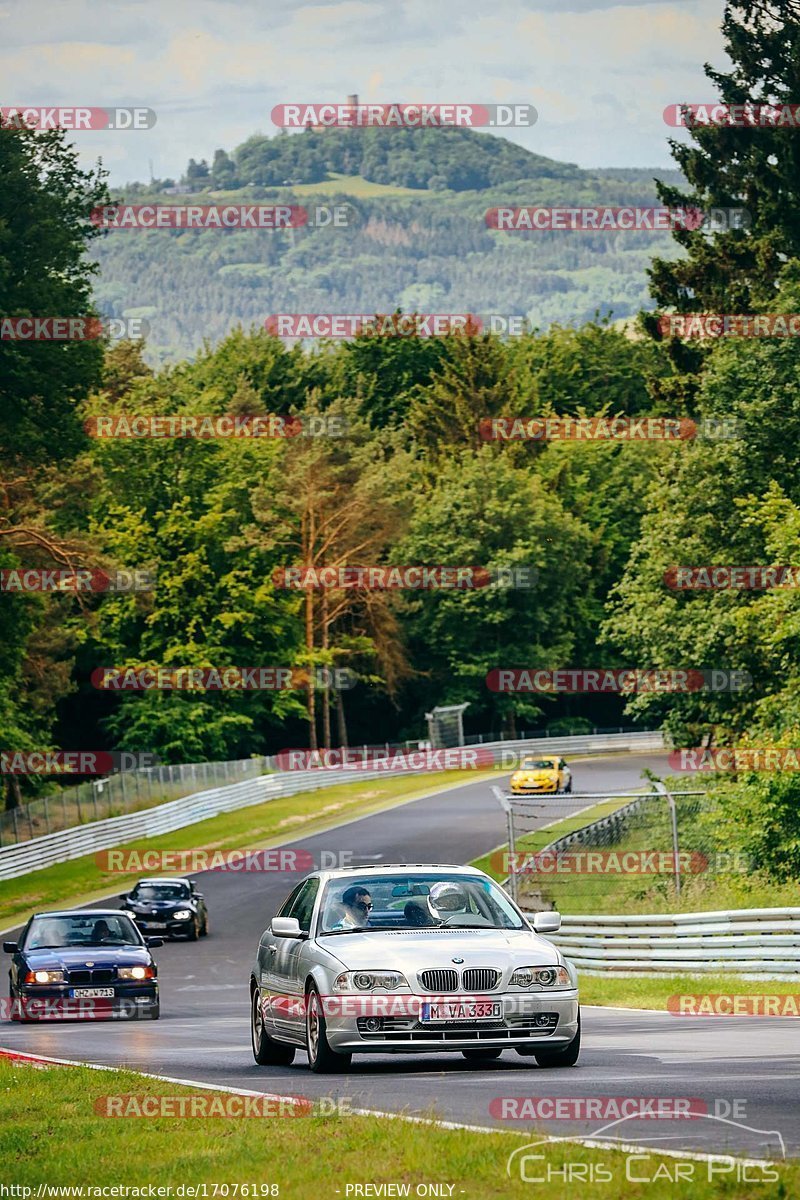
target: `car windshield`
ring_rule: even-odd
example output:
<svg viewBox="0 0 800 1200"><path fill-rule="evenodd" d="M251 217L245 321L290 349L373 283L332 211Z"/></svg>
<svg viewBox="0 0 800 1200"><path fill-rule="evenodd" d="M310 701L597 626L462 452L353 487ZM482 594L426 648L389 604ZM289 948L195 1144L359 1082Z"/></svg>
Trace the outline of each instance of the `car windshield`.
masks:
<svg viewBox="0 0 800 1200"><path fill-rule="evenodd" d="M349 932L379 929L410 929L442 927L521 929L524 923L502 890L488 878L420 871L406 874L378 875L361 880L352 876L329 881L324 891L318 928L320 933L333 936Z"/></svg>
<svg viewBox="0 0 800 1200"><path fill-rule="evenodd" d="M555 764L550 760L531 758L526 758L522 760L521 769L528 770L550 770L555 769Z"/></svg>
<svg viewBox="0 0 800 1200"><path fill-rule="evenodd" d="M142 941L132 921L124 915L112 915L96 916L88 914L35 918L30 925L24 944L24 950L48 948L87 947L126 945L142 946Z"/></svg>
<svg viewBox="0 0 800 1200"><path fill-rule="evenodd" d="M174 884L166 883L164 884L140 884L131 894L132 899L146 902L172 900L187 900L191 897L188 885L176 883Z"/></svg>

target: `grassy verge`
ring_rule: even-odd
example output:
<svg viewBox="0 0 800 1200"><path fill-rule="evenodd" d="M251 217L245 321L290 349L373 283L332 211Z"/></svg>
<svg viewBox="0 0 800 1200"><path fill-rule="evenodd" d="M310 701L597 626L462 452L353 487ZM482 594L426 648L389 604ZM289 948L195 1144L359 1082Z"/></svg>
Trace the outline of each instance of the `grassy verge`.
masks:
<svg viewBox="0 0 800 1200"><path fill-rule="evenodd" d="M122 849L142 851L170 851L203 848L209 850L230 850L264 848L318 832L336 823L430 794L459 782L474 782L493 777L493 771L458 770L438 772L434 775L393 777L344 784L271 801L218 816L159 837L127 843ZM75 905L117 891L124 891L135 876L104 870L90 855L0 883L0 928L11 926L15 918L26 919L31 911L59 905Z"/></svg>
<svg viewBox="0 0 800 1200"><path fill-rule="evenodd" d="M517 852L523 854L532 854L559 838L596 820L620 807L625 801L615 798L602 802L578 814L559 820L555 818L544 827L517 838ZM507 845L503 845L474 860L473 864L500 882L507 877L508 872L503 863L502 855L507 851ZM555 803L565 804L564 796L559 796Z"/></svg>
<svg viewBox="0 0 800 1200"><path fill-rule="evenodd" d="M509 1153L537 1137L510 1133L487 1134L357 1116L254 1117L233 1119L198 1117L104 1117L94 1107L107 1096L201 1096L208 1100L209 1094L123 1072L96 1072L82 1068L33 1069L0 1061L0 1141L4 1147L5 1183L29 1187L33 1197L39 1184L62 1186L196 1187L195 1196L206 1197L242 1195L321 1199L357 1195L352 1189L369 1184L407 1184L413 1197L419 1184L452 1184L451 1196L482 1200L487 1197L530 1197L532 1184L505 1172ZM708 1183L708 1164L697 1163L695 1180L673 1183L675 1164L656 1155L636 1161L638 1178L646 1173L655 1180L646 1184L626 1183L625 1154L615 1151L585 1148L573 1143L536 1146L536 1174L558 1170L547 1197L607 1197L611 1194L662 1200L677 1196L703 1200L716 1196L743 1197L756 1195L754 1184ZM618 1183L610 1192L607 1181L564 1183L565 1164L602 1164ZM772 1167L782 1182L769 1195L800 1195L800 1166L792 1162ZM227 1183L228 1191L213 1189Z"/></svg>
<svg viewBox="0 0 800 1200"><path fill-rule="evenodd" d="M594 851L610 857L608 863L587 873L586 867L560 873L547 862L543 871L522 870L518 877L519 896L554 905L564 914L622 914L667 913L798 906L797 881L778 882L764 870L756 870L718 845L715 835L715 810L712 803L701 805L692 797L680 798L680 789L674 789L678 808L679 846L684 863L678 895L672 865L672 835L668 809L662 801L654 801L628 819L623 837L603 848L575 846L575 852ZM602 802L578 815L553 820L547 827L517 837L517 852L531 856L558 838L595 821L627 803L620 797ZM501 881L506 875L503 845L477 860L474 864ZM622 855L634 853L644 862L654 850L661 856L662 868L633 872L618 865Z"/></svg>
<svg viewBox="0 0 800 1200"><path fill-rule="evenodd" d="M724 994L738 996L798 996L800 990L797 979L773 980L749 978L731 973L709 974L675 974L639 977L635 976L595 975L579 972L581 1004L667 1011L670 997Z"/></svg>

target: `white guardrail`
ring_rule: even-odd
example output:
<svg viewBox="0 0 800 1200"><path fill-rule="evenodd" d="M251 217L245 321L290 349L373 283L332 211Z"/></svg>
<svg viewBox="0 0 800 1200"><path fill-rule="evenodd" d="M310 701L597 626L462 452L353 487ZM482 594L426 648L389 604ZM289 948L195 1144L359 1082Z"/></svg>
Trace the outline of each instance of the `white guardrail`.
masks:
<svg viewBox="0 0 800 1200"><path fill-rule="evenodd" d="M217 815L318 788L400 774L430 774L433 779L437 772L391 766L392 750L385 766L373 769L318 769L275 773L204 791L144 810L81 825L0 849L0 880L13 878L60 863L136 841L149 839L205 820ZM554 753L573 754L664 750L662 733L644 732L618 733L486 743L462 748L459 752L465 764L470 762L469 753L475 752L474 764L480 767L488 750L497 764L511 766L511 755L542 750ZM414 751L407 754L413 760Z"/></svg>
<svg viewBox="0 0 800 1200"><path fill-rule="evenodd" d="M595 916L564 915L560 932L547 936L578 969L608 972L673 972L692 973L725 972L791 975L800 973L800 908L769 908L665 915Z"/></svg>

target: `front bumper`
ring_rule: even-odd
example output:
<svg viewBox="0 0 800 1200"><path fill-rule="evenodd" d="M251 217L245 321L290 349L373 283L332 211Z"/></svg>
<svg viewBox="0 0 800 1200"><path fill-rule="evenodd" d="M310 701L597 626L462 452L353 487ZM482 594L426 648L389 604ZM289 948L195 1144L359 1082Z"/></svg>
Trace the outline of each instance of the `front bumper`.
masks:
<svg viewBox="0 0 800 1200"><path fill-rule="evenodd" d="M424 1023L419 1020L419 1003L436 997L421 993L380 997L376 992L368 996L348 996L353 1005L324 1003L327 1037L332 1049L343 1052L392 1053L492 1048L562 1047L572 1041L578 1031L578 994L576 989L564 989L553 992L488 994L480 999L500 1000L502 1012L499 1020L468 1022Z"/></svg>
<svg viewBox="0 0 800 1200"><path fill-rule="evenodd" d="M130 912L129 915L134 919L136 924L143 936L156 936L171 937L183 935L187 937L195 922L191 919L178 921L173 919L167 914L158 918L150 916L146 917Z"/></svg>
<svg viewBox="0 0 800 1200"><path fill-rule="evenodd" d="M75 985L41 985L22 987L11 1006L10 1016L12 1020L94 1020L112 1018L135 1018L142 1015L148 1015L159 1007L158 981L139 982L133 981L129 983L117 983L107 985L114 988L114 997L88 997L74 996Z"/></svg>
<svg viewBox="0 0 800 1200"><path fill-rule="evenodd" d="M519 795L528 794L556 794L559 790L559 786L557 781L540 784L511 784L511 793Z"/></svg>

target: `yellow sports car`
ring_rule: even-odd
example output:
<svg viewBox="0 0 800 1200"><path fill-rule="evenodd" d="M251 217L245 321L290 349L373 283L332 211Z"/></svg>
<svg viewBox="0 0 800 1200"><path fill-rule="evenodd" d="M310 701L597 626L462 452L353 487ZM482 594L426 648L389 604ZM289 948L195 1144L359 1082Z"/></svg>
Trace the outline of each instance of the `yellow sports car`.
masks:
<svg viewBox="0 0 800 1200"><path fill-rule="evenodd" d="M520 767L512 774L510 786L511 792L518 795L543 793L572 792L572 778L571 773L564 759L558 756L543 756L535 755L523 757Z"/></svg>

